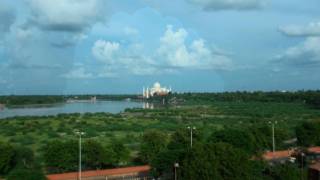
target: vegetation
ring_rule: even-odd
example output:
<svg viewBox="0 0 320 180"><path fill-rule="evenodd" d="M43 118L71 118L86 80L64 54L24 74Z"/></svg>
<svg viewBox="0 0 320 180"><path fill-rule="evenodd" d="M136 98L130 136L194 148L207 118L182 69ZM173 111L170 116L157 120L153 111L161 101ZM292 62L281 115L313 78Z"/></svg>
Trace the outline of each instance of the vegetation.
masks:
<svg viewBox="0 0 320 180"><path fill-rule="evenodd" d="M263 152L272 148L272 134L271 123L275 123L275 138L277 150L299 145L303 146L320 145L320 111L312 98L316 99L319 93L318 91L314 92L304 92L288 93L276 92L270 93L254 92L256 93L238 92L233 93L171 94L166 101L169 105L153 109L128 109L124 112L119 114L101 113L87 113L82 116L78 113L39 117L35 116L6 118L0 120L0 155L0 175L13 178L24 173L26 177L40 168L39 178L42 171L46 173L75 171L78 166L78 136L74 133L75 129L84 131L82 148L83 158L83 169L98 169L131 165L152 164L154 176L172 179L174 163L179 162L178 175L184 179L208 179L209 175L219 178L230 179L232 173L237 173L241 179L249 179L253 177L260 177L264 179L295 179L297 172L297 165L272 168L262 162L250 159L250 157L258 156ZM190 131L187 126L197 127L193 132L193 147L190 149ZM298 138L298 144L289 144L285 141Z"/></svg>

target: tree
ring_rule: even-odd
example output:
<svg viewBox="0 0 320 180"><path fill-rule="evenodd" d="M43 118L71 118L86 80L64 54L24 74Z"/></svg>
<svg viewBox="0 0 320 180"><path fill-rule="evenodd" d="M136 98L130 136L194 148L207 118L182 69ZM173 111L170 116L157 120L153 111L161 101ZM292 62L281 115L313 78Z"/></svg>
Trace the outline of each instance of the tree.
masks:
<svg viewBox="0 0 320 180"><path fill-rule="evenodd" d="M36 162L34 158L34 154L32 150L28 148L20 146L16 146L14 149L15 153L13 161L15 166L15 168L32 168L36 166L37 166Z"/></svg>
<svg viewBox="0 0 320 180"><path fill-rule="evenodd" d="M43 153L44 160L49 172L54 172L54 173L70 171L74 171L77 169L78 165L78 142L76 141L66 141L66 142L55 140L57 141L53 141L46 145L44 149L44 155Z"/></svg>
<svg viewBox="0 0 320 180"><path fill-rule="evenodd" d="M153 175L157 177L161 177L165 178L168 177L169 179L173 177L173 164L179 162L177 163L182 162L188 149L190 149L190 132L186 129L180 129L175 132L172 135L168 144L167 148L160 151L156 157L151 161L151 165L153 168ZM193 142L194 144L201 143L204 141L203 135L202 135L200 130L195 130L193 136Z"/></svg>
<svg viewBox="0 0 320 180"><path fill-rule="evenodd" d="M296 127L296 135L298 140L298 144L302 146L310 146L319 145L320 143L320 122L316 121L307 121L309 122L304 122L299 126Z"/></svg>
<svg viewBox="0 0 320 180"><path fill-rule="evenodd" d="M0 174L2 174L3 175L8 173L14 166L14 156L15 154L13 146L7 143L0 142Z"/></svg>
<svg viewBox="0 0 320 180"><path fill-rule="evenodd" d="M142 138L142 141L140 146L140 150L139 154L141 158L144 163L151 163L152 160L162 151L166 148L168 141L166 134L158 130L152 130L145 132Z"/></svg>
<svg viewBox="0 0 320 180"><path fill-rule="evenodd" d="M44 174L41 170L42 169L30 169L26 168L22 169L23 168L17 168L19 169L12 170L9 175L8 174L7 180L46 180L46 178Z"/></svg>
<svg viewBox="0 0 320 180"><path fill-rule="evenodd" d="M235 147L242 149L249 153L254 153L256 149L255 146L255 139L253 135L249 131L234 129L226 129L224 130L223 130L213 133L209 139L209 142L215 143L222 142L228 143L234 146Z"/></svg>
<svg viewBox="0 0 320 180"><path fill-rule="evenodd" d="M249 179L250 175L252 171L250 164L248 155L243 151L225 143L209 143L207 144L199 144L188 151L183 162L180 169L180 175L182 179L200 179L204 180L217 179Z"/></svg>
<svg viewBox="0 0 320 180"><path fill-rule="evenodd" d="M84 167L87 169L99 169L104 168L108 166L111 166L112 162L112 157L115 155L108 152L107 152L106 148L101 145L101 144L97 142L92 140L87 140L83 145L83 152L82 154Z"/></svg>
<svg viewBox="0 0 320 180"><path fill-rule="evenodd" d="M54 141L47 145L44 152L44 159L47 167L50 172L62 172L73 171L77 170L78 166L79 158L79 152L78 141L74 141ZM124 148L120 145L116 144L114 149L108 149L103 146L99 143L93 140L83 141L82 148L82 159L83 169L99 169L111 166L115 162L114 158L117 154L117 160L122 160L128 156L128 152L126 148ZM127 151L127 154L123 153Z"/></svg>
<svg viewBox="0 0 320 180"><path fill-rule="evenodd" d="M279 164L275 166L270 166L266 172L267 177L270 177L271 179L280 180L289 180L287 179L293 180L297 180L301 179L301 170L298 168L293 164ZM306 174L302 175L305 176L305 175Z"/></svg>
<svg viewBox="0 0 320 180"><path fill-rule="evenodd" d="M109 148L110 148L111 154L112 152L114 156L113 161L115 162L113 162L115 166L122 164L127 164L127 162L130 156L130 153L128 149L123 143L118 140L113 140L112 143Z"/></svg>

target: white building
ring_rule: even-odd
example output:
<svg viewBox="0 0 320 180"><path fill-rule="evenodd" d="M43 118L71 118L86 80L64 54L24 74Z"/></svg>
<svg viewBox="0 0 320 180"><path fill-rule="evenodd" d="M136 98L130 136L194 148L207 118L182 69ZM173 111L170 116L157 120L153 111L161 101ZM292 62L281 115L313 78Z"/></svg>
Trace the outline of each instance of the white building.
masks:
<svg viewBox="0 0 320 180"><path fill-rule="evenodd" d="M161 86L159 82L155 82L157 83L154 83L153 87L149 88L150 87L145 88L147 89L143 88L143 98L147 98L147 99L154 96L163 96L168 95L171 91L171 86L170 88L162 87Z"/></svg>

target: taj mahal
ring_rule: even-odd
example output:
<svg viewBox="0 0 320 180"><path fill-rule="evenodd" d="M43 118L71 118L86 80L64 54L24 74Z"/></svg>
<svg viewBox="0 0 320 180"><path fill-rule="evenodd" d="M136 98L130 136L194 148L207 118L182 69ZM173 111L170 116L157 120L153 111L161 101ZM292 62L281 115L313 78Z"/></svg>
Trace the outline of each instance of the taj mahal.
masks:
<svg viewBox="0 0 320 180"><path fill-rule="evenodd" d="M168 95L171 91L171 86L170 88L162 87L161 86L159 82L155 82L157 83L154 83L153 87L149 88L148 86L147 88L143 87L143 98L146 98L147 99L154 96L163 96Z"/></svg>

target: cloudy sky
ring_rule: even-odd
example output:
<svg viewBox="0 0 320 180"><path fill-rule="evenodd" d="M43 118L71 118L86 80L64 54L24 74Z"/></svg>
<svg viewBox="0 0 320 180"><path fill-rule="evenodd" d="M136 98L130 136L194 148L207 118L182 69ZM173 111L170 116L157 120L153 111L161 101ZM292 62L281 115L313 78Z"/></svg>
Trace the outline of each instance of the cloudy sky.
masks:
<svg viewBox="0 0 320 180"><path fill-rule="evenodd" d="M320 0L314 0L149 0L0 0L0 94L49 94L92 93L139 93L143 86L151 86L156 80L164 85L171 86L174 90L187 92L194 91L201 92L247 90L287 90L320 89Z"/></svg>

